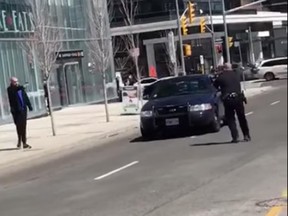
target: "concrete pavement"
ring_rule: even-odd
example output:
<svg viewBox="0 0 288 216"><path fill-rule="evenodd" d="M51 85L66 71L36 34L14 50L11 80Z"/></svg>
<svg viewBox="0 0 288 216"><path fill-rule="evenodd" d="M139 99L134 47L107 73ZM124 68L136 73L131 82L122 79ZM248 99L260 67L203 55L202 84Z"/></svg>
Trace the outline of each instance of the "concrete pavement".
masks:
<svg viewBox="0 0 288 216"><path fill-rule="evenodd" d="M227 216L261 216L266 215L271 208L281 202L281 193L287 186L287 84L276 90L250 99L246 110L252 131L253 139L251 143L229 144L230 138L227 128L216 134L205 134L197 136L142 142L136 129L131 130L124 136L107 141L107 145L88 149L51 162L30 168L9 176L0 176L0 202L1 216L14 216L18 215L41 216L155 216Z"/></svg>
<svg viewBox="0 0 288 216"><path fill-rule="evenodd" d="M74 151L84 150L89 147L99 145L103 143L101 139L126 132L138 126L139 124L139 116L121 116L122 108L120 103L116 104L110 104L109 109L111 116L111 122L107 124L105 121L104 105L98 105L78 107L72 107L56 112L55 113L55 117L57 133L57 137L52 137L51 133L50 118L48 117L33 120L29 120L28 125L28 143L33 146L33 151L19 151L15 149L17 140L16 141L15 126L12 124L4 125L0 126L0 174L15 172L25 166L35 163L35 159L39 163L59 157L64 154L68 154ZM263 85L264 82L258 81L251 81L244 83L247 88L246 93L247 97L252 97L272 90L277 87L270 83L266 86ZM98 140L98 142L93 142L94 140Z"/></svg>

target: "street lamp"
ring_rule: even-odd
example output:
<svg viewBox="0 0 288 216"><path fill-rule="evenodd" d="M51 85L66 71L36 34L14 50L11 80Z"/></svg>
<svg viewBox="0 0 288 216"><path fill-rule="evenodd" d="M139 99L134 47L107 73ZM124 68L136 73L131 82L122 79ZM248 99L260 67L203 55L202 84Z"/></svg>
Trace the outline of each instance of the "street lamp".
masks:
<svg viewBox="0 0 288 216"><path fill-rule="evenodd" d="M226 16L230 13L232 13L245 8L259 4L268 1L266 0L259 0L252 3L247 4L239 7L234 8L230 10L226 11L225 4L225 0L222 0L222 6L223 20L225 36L226 51L227 55L227 62L230 63L231 63L231 59L230 52L228 36L228 29Z"/></svg>

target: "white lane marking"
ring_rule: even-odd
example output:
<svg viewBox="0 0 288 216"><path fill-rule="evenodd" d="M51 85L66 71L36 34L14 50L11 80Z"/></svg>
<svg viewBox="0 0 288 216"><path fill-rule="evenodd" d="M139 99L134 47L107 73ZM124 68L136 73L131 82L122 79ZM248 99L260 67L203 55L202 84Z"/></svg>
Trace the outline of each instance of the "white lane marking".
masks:
<svg viewBox="0 0 288 216"><path fill-rule="evenodd" d="M93 180L97 181L101 180L107 177L123 170L133 166L139 163L139 161L135 161L131 163L119 168L108 173L98 177Z"/></svg>
<svg viewBox="0 0 288 216"><path fill-rule="evenodd" d="M254 112L250 112L245 114L247 116L249 116L254 114Z"/></svg>
<svg viewBox="0 0 288 216"><path fill-rule="evenodd" d="M276 101L270 104L272 106L276 105L280 103L280 101Z"/></svg>

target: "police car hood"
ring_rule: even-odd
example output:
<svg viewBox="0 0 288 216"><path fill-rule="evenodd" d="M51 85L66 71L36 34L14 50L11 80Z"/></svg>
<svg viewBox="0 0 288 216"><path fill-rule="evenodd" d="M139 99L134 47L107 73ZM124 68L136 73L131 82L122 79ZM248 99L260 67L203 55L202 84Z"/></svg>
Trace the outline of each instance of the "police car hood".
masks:
<svg viewBox="0 0 288 216"><path fill-rule="evenodd" d="M180 106L193 105L209 103L214 103L215 97L215 93L213 92L209 92L207 93L196 94L182 95L174 96L156 99L151 100L147 102L144 106L142 110L145 111L150 110L154 108L168 107L173 106Z"/></svg>

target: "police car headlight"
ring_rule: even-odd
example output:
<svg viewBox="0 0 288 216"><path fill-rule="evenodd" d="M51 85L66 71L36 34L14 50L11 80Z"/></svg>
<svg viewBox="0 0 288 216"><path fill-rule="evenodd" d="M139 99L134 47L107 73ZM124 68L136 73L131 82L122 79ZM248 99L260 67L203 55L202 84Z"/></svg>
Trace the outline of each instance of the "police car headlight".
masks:
<svg viewBox="0 0 288 216"><path fill-rule="evenodd" d="M213 109L212 105L210 104L200 104L196 105L190 106L189 111L191 112L200 111L204 111Z"/></svg>
<svg viewBox="0 0 288 216"><path fill-rule="evenodd" d="M141 113L141 117L144 118L151 118L153 115L153 111L142 111Z"/></svg>

